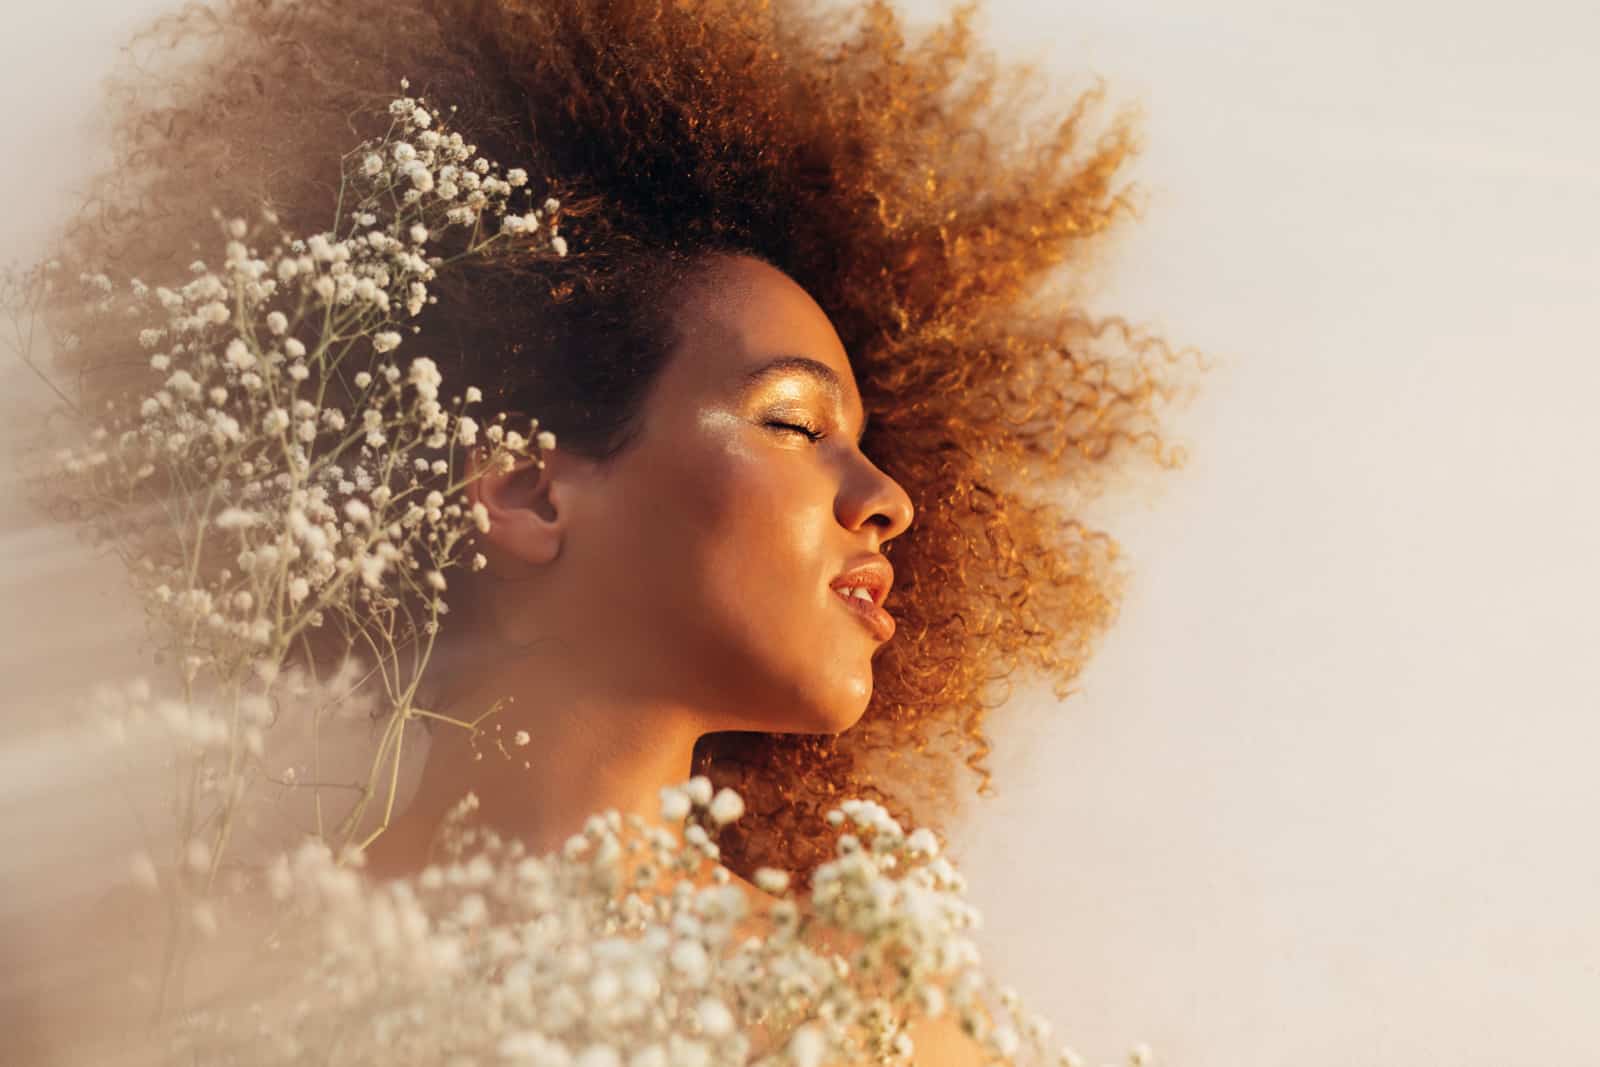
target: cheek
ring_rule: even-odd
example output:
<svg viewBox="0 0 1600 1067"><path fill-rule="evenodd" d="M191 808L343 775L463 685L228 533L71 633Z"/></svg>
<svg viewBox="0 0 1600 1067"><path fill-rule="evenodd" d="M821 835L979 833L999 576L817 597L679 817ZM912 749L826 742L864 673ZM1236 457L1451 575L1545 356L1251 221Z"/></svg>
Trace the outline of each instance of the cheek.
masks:
<svg viewBox="0 0 1600 1067"><path fill-rule="evenodd" d="M708 627L698 634L714 661L702 664L723 690L707 701L727 700L726 714L744 719L741 728L833 733L850 727L864 711L872 690L871 642L853 617L836 605L826 583L841 566L832 489L824 472L805 457L782 453L763 457L726 456L715 477L703 479L693 495L705 525L700 528L693 568L696 588L687 592Z"/></svg>
<svg viewBox="0 0 1600 1067"><path fill-rule="evenodd" d="M793 628L814 624L815 593L826 579L833 501L823 473L802 453L762 446L742 420L702 416L698 433L690 435L661 465L646 492L663 542L651 551L661 567L671 569L660 577L675 590L666 596L740 631L723 637L759 645L762 638L794 641Z"/></svg>
<svg viewBox="0 0 1600 1067"><path fill-rule="evenodd" d="M728 607L759 610L791 607L800 583L810 582L824 565L826 523L831 520L831 499L817 472L808 469L802 456L752 454L745 448L708 449L704 462L681 480L680 517L683 522L688 561L706 589L728 600Z"/></svg>
<svg viewBox="0 0 1600 1067"><path fill-rule="evenodd" d="M651 464L632 473L622 498L627 516L614 520L628 544L619 546L613 593L629 602L630 637L660 651L659 665L676 678L670 685L728 720L750 716L740 728L842 730L863 710L871 685L869 645L854 628L857 624L832 603L825 584L842 563L834 533L834 495L826 473L806 455L751 442L746 424L739 433L686 435L677 448L660 451Z"/></svg>
<svg viewBox="0 0 1600 1067"><path fill-rule="evenodd" d="M638 451L616 482L604 536L609 566L600 578L611 595L630 603L654 625L674 616L691 628L708 614L724 617L768 596L767 583L776 581L789 566L811 520L801 517L816 489L801 489L794 480L795 457L773 456L749 438L748 423L703 415L698 424L692 423Z"/></svg>

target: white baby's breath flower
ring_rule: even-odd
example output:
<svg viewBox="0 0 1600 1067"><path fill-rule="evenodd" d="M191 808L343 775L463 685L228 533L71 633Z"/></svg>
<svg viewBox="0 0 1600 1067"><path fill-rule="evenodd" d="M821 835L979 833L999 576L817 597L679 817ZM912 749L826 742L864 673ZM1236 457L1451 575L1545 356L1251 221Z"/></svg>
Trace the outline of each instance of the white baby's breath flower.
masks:
<svg viewBox="0 0 1600 1067"><path fill-rule="evenodd" d="M381 354L392 350L400 345L402 338L397 331L381 331L373 337L372 346L375 351Z"/></svg>
<svg viewBox="0 0 1600 1067"><path fill-rule="evenodd" d="M257 516L253 513L237 507L229 507L219 513L214 521L216 526L221 529L231 530L248 528L256 524Z"/></svg>
<svg viewBox="0 0 1600 1067"><path fill-rule="evenodd" d="M286 332L288 325L287 317L280 311L269 312L266 321L269 331L275 335L281 335Z"/></svg>
<svg viewBox="0 0 1600 1067"><path fill-rule="evenodd" d="M926 827L919 827L907 837L906 844L913 855L937 856L939 852L939 843L933 832Z"/></svg>
<svg viewBox="0 0 1600 1067"><path fill-rule="evenodd" d="M724 1036L733 1030L736 1021L724 1002L715 997L707 997L700 1002L696 1009L696 1016L700 1027L706 1035L714 1038Z"/></svg>
<svg viewBox="0 0 1600 1067"><path fill-rule="evenodd" d="M558 235L551 238L550 245L551 247L559 257L565 257L568 252L568 246L564 237Z"/></svg>
<svg viewBox="0 0 1600 1067"><path fill-rule="evenodd" d="M431 170L419 161L414 161L406 166L405 172L413 187L411 191L419 194L423 194L433 191L435 180Z"/></svg>
<svg viewBox="0 0 1600 1067"><path fill-rule="evenodd" d="M478 530L484 534L490 531L490 519L486 506L479 502L473 504L470 513L473 521Z"/></svg>
<svg viewBox="0 0 1600 1067"><path fill-rule="evenodd" d="M426 357L419 357L411 361L408 370L408 381L424 399L432 400L437 398L439 386L442 381L442 376L433 360Z"/></svg>
<svg viewBox="0 0 1600 1067"><path fill-rule="evenodd" d="M164 384L172 393L187 400L193 400L198 398L200 394L200 385L187 370L180 369L171 374Z"/></svg>
<svg viewBox="0 0 1600 1067"><path fill-rule="evenodd" d="M825 1034L819 1025L812 1023L805 1023L795 1029L785 1050L795 1067L821 1067L828 1052L828 1044Z"/></svg>
<svg viewBox="0 0 1600 1067"><path fill-rule="evenodd" d="M550 451L556 449L556 437L551 431L540 431L536 436L536 443L541 451Z"/></svg>
<svg viewBox="0 0 1600 1067"><path fill-rule="evenodd" d="M686 792L680 788L672 787L664 787L660 790L661 802L661 814L663 819L669 822L678 822L687 817L691 809L691 802Z"/></svg>
<svg viewBox="0 0 1600 1067"><path fill-rule="evenodd" d="M759 867L755 873L754 882L759 888L768 893L775 894L781 894L787 889L790 881L790 875L786 872L778 869L767 867Z"/></svg>
<svg viewBox="0 0 1600 1067"><path fill-rule="evenodd" d="M258 362L258 358L242 339L235 338L226 346L225 358L228 365L242 371L254 368Z"/></svg>
<svg viewBox="0 0 1600 1067"><path fill-rule="evenodd" d="M713 792L713 785L710 779L704 775L695 775L685 783L684 789L691 802L697 807L706 807L711 803Z"/></svg>
<svg viewBox="0 0 1600 1067"><path fill-rule="evenodd" d="M688 988L693 989L700 988L708 981L711 961L704 947L694 940L680 940L672 948L669 957L671 966Z"/></svg>
<svg viewBox="0 0 1600 1067"><path fill-rule="evenodd" d="M729 788L722 788L716 795L709 806L709 814L712 820L720 826L733 822L741 817L745 809L744 802L737 792Z"/></svg>
<svg viewBox="0 0 1600 1067"><path fill-rule="evenodd" d="M1002 1025L995 1028L988 1037L988 1045L999 1055L1008 1059L1014 1057L1020 1046L1020 1038L1015 1028L1008 1025Z"/></svg>

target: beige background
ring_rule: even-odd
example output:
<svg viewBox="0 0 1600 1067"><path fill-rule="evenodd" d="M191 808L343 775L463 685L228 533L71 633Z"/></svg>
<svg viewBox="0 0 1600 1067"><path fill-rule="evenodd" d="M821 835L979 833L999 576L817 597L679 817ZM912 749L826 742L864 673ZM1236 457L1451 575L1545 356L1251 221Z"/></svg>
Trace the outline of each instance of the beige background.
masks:
<svg viewBox="0 0 1600 1067"><path fill-rule="evenodd" d="M1066 705L1025 692L995 720L1000 798L983 806L956 843L987 921L988 959L1093 1063L1116 1060L1137 1040L1154 1045L1157 1063L1211 1066L1600 1063L1600 850L1595 847L1600 702L1594 694L1597 525L1593 401L1600 384L1592 311L1600 269L1600 84L1590 60L1600 21L1588 6L1354 2L1286 13L1279 5L992 1L985 26L998 46L1048 63L1065 91L1106 74L1112 102L1143 103L1149 144L1134 173L1151 192L1146 218L1122 241L1097 311L1121 311L1225 361L1176 426L1194 456L1186 470L1093 508L1129 549L1136 577L1120 625ZM162 5L102 1L8 10L0 38L1 222L11 248L24 249L92 146L91 91L129 17ZM110 572L64 585L75 559L8 512L0 663L17 700L115 661L122 634ZM0 852L9 866L97 848L93 833L41 846L41 786L71 780L71 750L11 715L0 755ZM42 647L32 637L65 631L78 643ZM901 0L919 16L943 5Z"/></svg>

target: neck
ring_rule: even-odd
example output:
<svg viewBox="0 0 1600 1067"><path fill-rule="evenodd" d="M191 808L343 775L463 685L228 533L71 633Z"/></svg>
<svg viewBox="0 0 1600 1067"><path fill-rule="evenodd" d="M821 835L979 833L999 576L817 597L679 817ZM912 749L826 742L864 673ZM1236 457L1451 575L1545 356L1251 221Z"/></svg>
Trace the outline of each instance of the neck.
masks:
<svg viewBox="0 0 1600 1067"><path fill-rule="evenodd" d="M536 856L559 848L592 815L611 809L641 817L650 826L666 826L660 816L660 789L689 778L694 744L706 730L691 709L629 696L607 685L617 675L586 664L565 647L492 657L490 667L474 669L440 713L471 722L499 703L499 708L479 723L476 732L437 721L415 800L367 849L367 871L377 877L413 874L427 865L441 823L448 811L470 790L478 799L474 823L492 829L504 839L518 839Z"/></svg>

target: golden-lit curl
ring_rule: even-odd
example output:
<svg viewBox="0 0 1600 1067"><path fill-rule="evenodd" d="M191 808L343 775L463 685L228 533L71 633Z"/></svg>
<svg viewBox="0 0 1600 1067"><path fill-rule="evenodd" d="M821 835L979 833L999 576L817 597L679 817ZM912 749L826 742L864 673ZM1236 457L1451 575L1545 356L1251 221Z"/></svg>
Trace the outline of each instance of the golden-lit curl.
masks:
<svg viewBox="0 0 1600 1067"><path fill-rule="evenodd" d="M1136 208L1113 178L1136 147L1133 116L1124 113L1091 138L1100 85L1073 98L1065 113L1031 117L1037 70L1002 65L974 39L975 1L914 41L888 0L851 5L805 0L229 0L216 11L196 5L152 23L136 37L129 68L113 83L115 160L66 234L75 256L152 280L167 277L216 239L210 206L241 214L266 201L294 233L324 230L337 192L339 156L362 135L351 116L383 107L408 76L414 95L460 108L448 119L501 164L524 166L563 201L563 230L572 246L552 293L618 274L629 251L741 247L786 271L828 312L851 358L871 425L862 448L912 495L918 521L887 548L896 565L899 636L879 654L873 700L860 724L841 735L711 734L696 747L695 770L743 793L750 814L721 834L725 862L745 875L764 864L796 871L802 885L833 848L822 814L844 795L873 796L904 822L943 828L962 810L951 772L962 761L990 788L984 721L997 684L1025 665L1065 694L1118 609L1117 542L1067 515L1040 487L1093 490L1099 472L1140 446L1165 467L1182 462L1158 437L1151 410L1176 381L1176 354L1122 320L1089 317L1071 294L1091 266L1092 240ZM538 300L509 298L510 284L448 285L423 332L430 349L458 344L446 374L511 403L522 371L508 352L470 363L474 341L517 334ZM561 413L537 409L540 419L568 441Z"/></svg>

